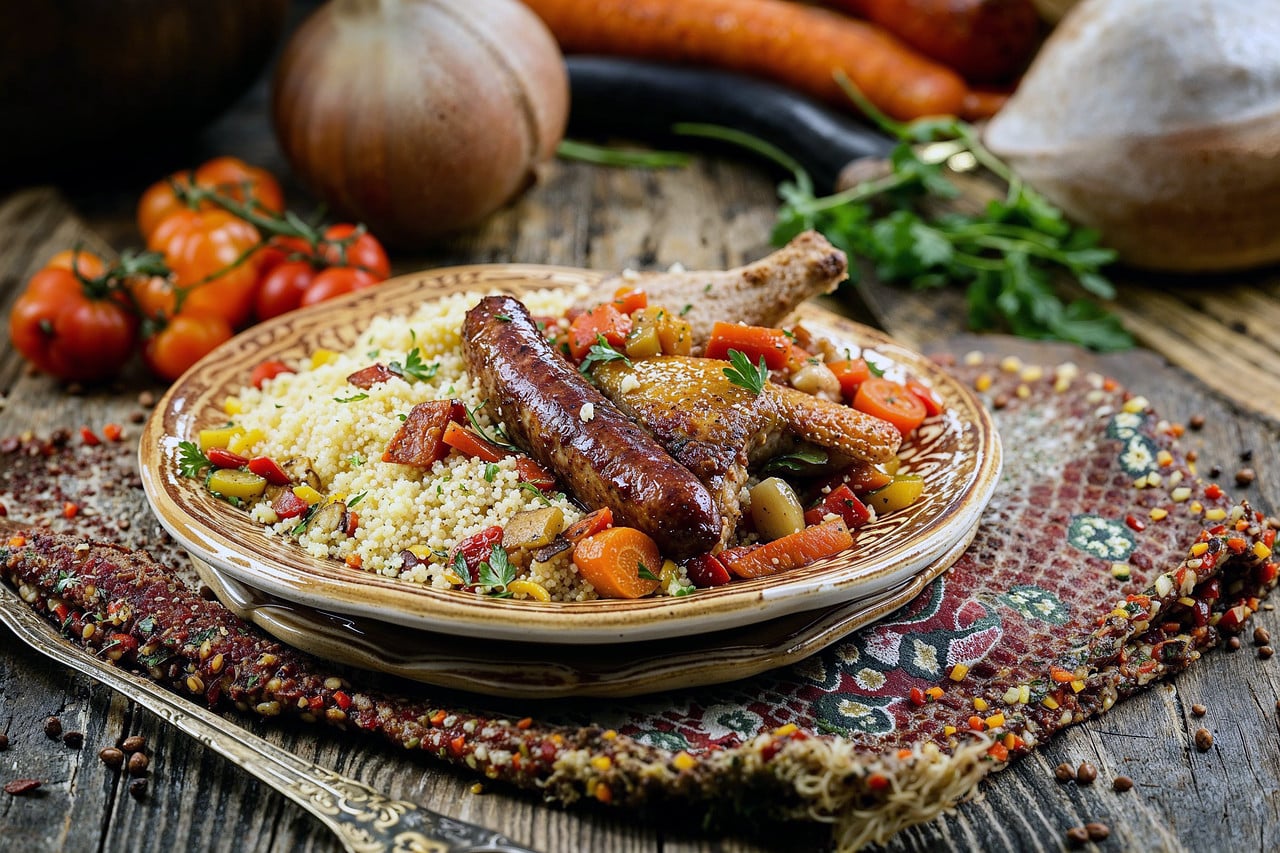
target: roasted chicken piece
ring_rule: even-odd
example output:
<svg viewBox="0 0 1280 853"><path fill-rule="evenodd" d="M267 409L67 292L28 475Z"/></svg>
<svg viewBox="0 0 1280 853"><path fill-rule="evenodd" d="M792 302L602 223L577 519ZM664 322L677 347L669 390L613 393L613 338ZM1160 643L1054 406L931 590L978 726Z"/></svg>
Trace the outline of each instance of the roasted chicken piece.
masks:
<svg viewBox="0 0 1280 853"><path fill-rule="evenodd" d="M721 515L721 546L731 541L741 515L740 492L748 480L748 467L790 448L799 439L852 458L872 462L884 462L896 452L901 438L894 426L845 406L768 382L759 396L731 382L725 374L725 361L692 357L668 356L636 361L632 367L618 361L596 365L592 374L601 391L624 413L643 426L676 461L690 470L708 489Z"/></svg>
<svg viewBox="0 0 1280 853"><path fill-rule="evenodd" d="M692 328L694 356L702 354L715 322L741 322L749 325L776 326L801 303L812 296L832 291L847 275L847 257L816 232L808 231L797 236L782 248L751 264L724 271L643 272L610 277L596 286L582 304L587 308L611 301L620 286L632 286L645 290L650 305L659 305L679 314Z"/></svg>

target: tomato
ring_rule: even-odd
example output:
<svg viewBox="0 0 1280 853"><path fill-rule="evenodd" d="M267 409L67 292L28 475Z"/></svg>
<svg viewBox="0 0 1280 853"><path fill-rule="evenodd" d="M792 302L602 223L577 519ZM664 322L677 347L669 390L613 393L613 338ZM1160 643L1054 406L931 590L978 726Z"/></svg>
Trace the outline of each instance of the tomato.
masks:
<svg viewBox="0 0 1280 853"><path fill-rule="evenodd" d="M361 227L349 224L336 224L327 228L323 235L323 257L330 265L355 267L372 274L377 281L385 280L390 274L390 265L386 254L379 241Z"/></svg>
<svg viewBox="0 0 1280 853"><path fill-rule="evenodd" d="M311 259L315 254L309 244L301 238L277 236L271 238L267 245L260 250L258 267L261 278L278 266L288 261L294 261Z"/></svg>
<svg viewBox="0 0 1280 853"><path fill-rule="evenodd" d="M860 384L852 405L855 409L890 422L905 436L918 427L926 417L927 412L924 403L901 384L879 377L873 377Z"/></svg>
<svg viewBox="0 0 1280 853"><path fill-rule="evenodd" d="M40 271L29 282L27 288L14 304L9 317L9 331L14 347L38 368L63 380L94 381L112 377L125 365L134 350L138 325L136 317L120 302L109 296L99 297L86 291L85 287L69 269L54 268Z"/></svg>
<svg viewBox="0 0 1280 853"><path fill-rule="evenodd" d="M179 308L181 312L220 316L233 326L238 326L247 320L252 307L259 259L252 251L260 242L259 232L254 226L222 210L199 211L181 210L164 220L154 231L148 241L148 248L163 253L167 264L173 271L177 288L189 288Z"/></svg>
<svg viewBox="0 0 1280 853"><path fill-rule="evenodd" d="M906 388L921 401L926 410L927 416L936 416L944 410L944 403L938 394L932 389L917 380L911 380L906 383Z"/></svg>
<svg viewBox="0 0 1280 853"><path fill-rule="evenodd" d="M300 307L312 305L344 294L374 286L379 282L367 272L349 267L330 267L316 275L313 281L302 296L300 302Z"/></svg>
<svg viewBox="0 0 1280 853"><path fill-rule="evenodd" d="M258 319L268 319L298 308L304 295L317 276L316 271L308 261L287 261L276 266L264 275L258 284L255 299L255 314Z"/></svg>
<svg viewBox="0 0 1280 853"><path fill-rule="evenodd" d="M294 369L283 362L278 360L268 360L259 364L252 370L250 379L255 388L261 389L264 382L284 373L294 373Z"/></svg>
<svg viewBox="0 0 1280 853"><path fill-rule="evenodd" d="M158 276L128 280L126 285L138 310L145 319L161 320L171 317L176 313L176 303L177 295L173 285L168 279Z"/></svg>
<svg viewBox="0 0 1280 853"><path fill-rule="evenodd" d="M184 309L183 313L171 318L162 329L146 341L144 348L144 358L150 368L156 375L169 380L176 379L201 358L219 345L232 337L232 328L224 317L214 314L204 314Z"/></svg>
<svg viewBox="0 0 1280 853"><path fill-rule="evenodd" d="M194 173L188 170L180 171L151 185L140 198L137 213L139 231L147 241L158 226L172 214L189 208L174 192L173 186L196 186L215 190L241 203L251 199L261 208L271 212L283 211L283 193L277 180L268 172L232 157L217 157L200 166ZM199 210L212 210L218 208L212 201L204 201L199 206Z"/></svg>
<svg viewBox="0 0 1280 853"><path fill-rule="evenodd" d="M70 249L60 251L50 258L44 269L59 269L71 271L74 263L76 269L84 278L96 278L103 275L106 269L104 262L97 255L81 250Z"/></svg>

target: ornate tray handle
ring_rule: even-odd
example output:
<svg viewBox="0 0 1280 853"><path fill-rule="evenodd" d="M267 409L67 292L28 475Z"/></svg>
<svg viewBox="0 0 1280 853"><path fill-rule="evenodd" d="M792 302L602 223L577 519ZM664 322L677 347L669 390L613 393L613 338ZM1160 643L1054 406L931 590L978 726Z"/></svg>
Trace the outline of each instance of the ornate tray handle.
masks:
<svg viewBox="0 0 1280 853"><path fill-rule="evenodd" d="M495 853L532 853L499 833L442 815L407 801L390 799L365 784L300 758L198 706L161 689L148 680L95 659L62 638L51 625L24 604L8 585L0 582L0 620L34 650L112 688L157 715L301 806L332 830L347 850L357 853L455 853L486 850Z"/></svg>

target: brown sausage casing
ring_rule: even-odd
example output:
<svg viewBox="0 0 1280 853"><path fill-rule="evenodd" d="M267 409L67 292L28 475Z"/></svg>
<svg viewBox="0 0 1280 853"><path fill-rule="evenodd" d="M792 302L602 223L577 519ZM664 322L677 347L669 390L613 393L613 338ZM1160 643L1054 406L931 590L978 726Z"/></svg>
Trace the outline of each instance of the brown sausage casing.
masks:
<svg viewBox="0 0 1280 853"><path fill-rule="evenodd" d="M609 506L620 524L636 527L651 535L667 557L680 558L709 552L720 540L721 518L709 492L692 473L674 460L651 436L623 414L550 346L521 302L510 296L487 296L467 313L463 334L463 348L469 372L482 389L489 413L501 421L514 441L557 475L588 507Z"/></svg>

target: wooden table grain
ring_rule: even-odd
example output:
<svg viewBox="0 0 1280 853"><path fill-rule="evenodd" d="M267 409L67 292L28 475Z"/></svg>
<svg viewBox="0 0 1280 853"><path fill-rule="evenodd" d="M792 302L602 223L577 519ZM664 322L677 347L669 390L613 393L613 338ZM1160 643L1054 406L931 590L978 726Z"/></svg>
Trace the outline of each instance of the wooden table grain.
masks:
<svg viewBox="0 0 1280 853"><path fill-rule="evenodd" d="M1267 850L1280 848L1280 729L1277 724L1280 662L1261 660L1247 643L1239 652L1213 651L1186 673L1132 698L1101 717L1069 730L984 784L979 797L944 818L903 832L888 845L889 850L1060 850L1066 829L1092 820L1109 824L1113 835L1099 848L1146 850ZM0 851L333 851L338 847L328 834L287 801L105 689L56 667L0 630L0 727L12 744L0 757L0 777L45 779L39 797L0 797ZM1119 306L1148 349L1101 359L1075 349L995 339L950 339L962 331L962 304L957 294L918 294L865 282L836 303L840 309L923 347L983 347L1050 364L1066 359L1103 370L1142 392L1170 420L1206 417L1205 429L1186 435L1204 470L1219 466L1227 483L1249 450L1258 480L1238 492L1273 514L1280 505L1280 428L1256 412L1280 413L1280 322L1276 322L1277 286L1263 279L1169 286L1141 277L1123 290ZM457 263L536 262L606 269L733 265L766 253L775 200L773 182L748 164L701 157L683 171L616 171L569 163L551 163L532 192L476 230L445 242L429 252L393 254L396 272ZM471 794L473 778L367 740L237 719L277 744L401 797L492 828L540 850L675 853L823 849L827 837L820 827L789 828L764 838L710 838L667 826L661 818L638 819L600 809L561 810L497 787ZM0 195L0 310L6 314L26 278L51 254L82 239L89 247L121 249L139 242L130 216L139 191L160 175L217 153L234 153L287 175L265 122L265 86L258 86L233 112L186 148L136 170L51 186L27 186ZM110 388L76 394L28 371L6 342L0 357L0 435L125 419L142 390L159 388L138 370ZM128 732L146 736L154 758L151 794L139 802L97 761L96 750ZM83 750L70 750L45 738L41 721L52 713L87 736ZM1056 782L1054 765L1088 760L1099 768L1099 782L1087 787ZM1191 734L1202 725L1215 734L1213 749L1196 751ZM1121 773L1134 778L1135 790L1116 794L1108 782ZM1280 631L1274 612L1263 612L1257 622ZM1201 720L1189 710L1198 702L1209 709ZM307 203L300 189L288 187L294 203ZM1167 366L1164 357L1181 361L1191 372Z"/></svg>

